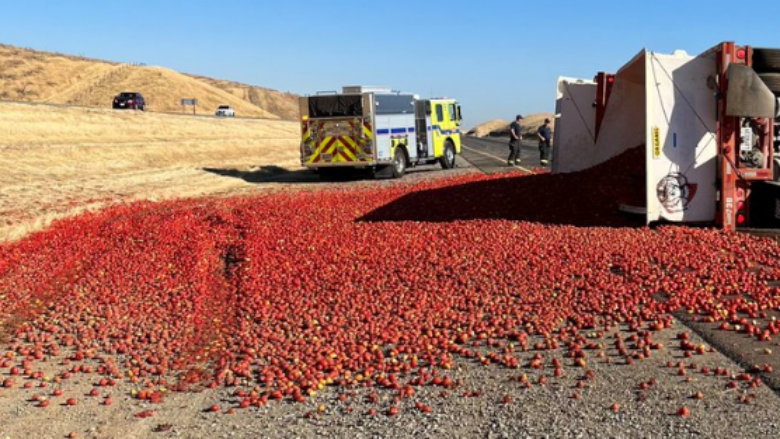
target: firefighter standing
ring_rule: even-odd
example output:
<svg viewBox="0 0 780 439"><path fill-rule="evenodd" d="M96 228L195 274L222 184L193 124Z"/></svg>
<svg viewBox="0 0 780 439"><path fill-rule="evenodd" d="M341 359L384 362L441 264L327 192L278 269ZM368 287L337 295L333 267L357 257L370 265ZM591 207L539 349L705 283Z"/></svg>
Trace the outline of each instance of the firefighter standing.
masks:
<svg viewBox="0 0 780 439"><path fill-rule="evenodd" d="M543 165L547 165L549 162L549 157L551 150L551 135L550 120L545 118L543 125L538 128L537 133L537 137L539 138L540 162Z"/></svg>
<svg viewBox="0 0 780 439"><path fill-rule="evenodd" d="M518 165L521 161L521 127L520 120L524 119L521 115L517 115L515 121L510 126L510 143L509 141L510 153L507 162L508 166Z"/></svg>

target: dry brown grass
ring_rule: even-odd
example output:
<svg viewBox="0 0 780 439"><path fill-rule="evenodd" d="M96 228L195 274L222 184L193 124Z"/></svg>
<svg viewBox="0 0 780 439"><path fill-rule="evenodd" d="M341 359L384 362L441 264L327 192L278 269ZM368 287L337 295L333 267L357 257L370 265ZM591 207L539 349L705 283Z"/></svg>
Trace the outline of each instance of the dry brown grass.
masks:
<svg viewBox="0 0 780 439"><path fill-rule="evenodd" d="M227 193L254 187L240 179L219 176L202 170L208 167L222 169L272 165L293 168L298 166L298 125L294 122L242 119L222 119L99 109L67 108L22 104L0 103L0 193L0 240L12 240L47 226L51 221L118 202L145 199L155 200Z"/></svg>
<svg viewBox="0 0 780 439"><path fill-rule="evenodd" d="M496 136L508 136L509 126L510 122L499 120L493 120L475 126L472 130L477 137ZM523 134L525 138L534 136L538 127L542 125L545 119L551 119L551 126L554 131L554 115L550 113L537 113L526 116L521 122Z"/></svg>
<svg viewBox="0 0 780 439"><path fill-rule="evenodd" d="M159 67L141 67L24 49L0 44L0 100L50 103L110 108L113 96L123 91L139 91L145 96L148 110L162 112L180 112L183 108L179 105L182 98L196 98L199 102L195 114L212 114L218 105L232 105L238 116L260 118L282 118L288 120L297 119L297 96L240 84L187 75Z"/></svg>

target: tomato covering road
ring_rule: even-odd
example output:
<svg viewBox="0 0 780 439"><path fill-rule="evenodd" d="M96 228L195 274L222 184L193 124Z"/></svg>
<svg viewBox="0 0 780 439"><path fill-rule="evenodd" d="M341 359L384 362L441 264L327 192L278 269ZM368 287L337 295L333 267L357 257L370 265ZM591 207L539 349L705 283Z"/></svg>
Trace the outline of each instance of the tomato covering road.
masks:
<svg viewBox="0 0 780 439"><path fill-rule="evenodd" d="M632 342L618 341L620 354L630 363L651 355L659 347L651 334L669 325L672 311L687 311L703 321L724 321L732 325L760 317L780 306L780 292L772 282L780 279L780 249L776 241L707 229L668 227L650 230L615 212L616 203L631 195L628 177L594 170L573 175L473 174L407 184L271 194L251 197L131 204L57 223L48 230L0 247L0 322L9 340L0 366L35 380L42 359L66 356L73 362L58 375L65 376L78 362L99 358L102 365L94 372L112 379L149 380L183 391L199 386L250 385L263 389L250 403L284 398L301 401L329 384L348 386L366 383L394 389L420 385L451 385L447 376L456 361L471 359L510 368L522 367L514 351L563 351L573 359L582 359L607 340L588 340L583 333L608 331L622 324L636 335ZM780 333L780 324L742 324L754 339L768 341ZM680 339L680 348L695 353L697 348ZM741 386L754 382L752 376L733 380Z"/></svg>

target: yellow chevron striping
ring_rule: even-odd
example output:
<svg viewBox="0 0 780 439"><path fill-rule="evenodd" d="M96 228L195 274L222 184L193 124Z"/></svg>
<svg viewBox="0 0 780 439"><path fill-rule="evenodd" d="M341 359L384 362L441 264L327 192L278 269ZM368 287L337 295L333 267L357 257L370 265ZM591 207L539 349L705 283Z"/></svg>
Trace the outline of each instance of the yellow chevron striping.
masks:
<svg viewBox="0 0 780 439"><path fill-rule="evenodd" d="M356 150L357 148L357 143L350 137L343 137L341 138L342 142L340 143L345 143L349 146Z"/></svg>
<svg viewBox="0 0 780 439"><path fill-rule="evenodd" d="M338 148L340 152L335 155L335 157L339 157L344 162L349 162L356 161L356 157L351 153L348 147L343 144L350 142L347 138L341 138L337 141L338 145Z"/></svg>

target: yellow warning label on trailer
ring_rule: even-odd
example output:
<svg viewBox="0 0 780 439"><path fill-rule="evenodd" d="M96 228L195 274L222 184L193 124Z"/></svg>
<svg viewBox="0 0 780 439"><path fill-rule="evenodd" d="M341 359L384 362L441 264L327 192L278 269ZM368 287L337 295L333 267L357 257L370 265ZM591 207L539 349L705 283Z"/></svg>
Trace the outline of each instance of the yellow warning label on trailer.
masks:
<svg viewBox="0 0 780 439"><path fill-rule="evenodd" d="M661 154L661 149L660 128L656 126L652 128L652 150L653 158L656 159L660 158Z"/></svg>

